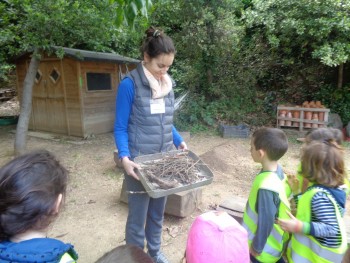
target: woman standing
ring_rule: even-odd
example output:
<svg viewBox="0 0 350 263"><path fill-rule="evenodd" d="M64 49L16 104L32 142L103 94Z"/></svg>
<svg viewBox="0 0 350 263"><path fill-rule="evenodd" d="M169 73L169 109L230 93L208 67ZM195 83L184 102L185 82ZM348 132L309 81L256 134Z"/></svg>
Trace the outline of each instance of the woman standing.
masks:
<svg viewBox="0 0 350 263"><path fill-rule="evenodd" d="M151 27L146 32L146 37L141 48L143 61L123 79L119 86L116 102L116 118L114 128L114 136L119 156L125 170L125 178L127 187L129 211L126 226L126 243L135 245L144 248L144 242L146 238L148 254L153 258L155 263L166 263L169 262L160 250L161 244L162 228L166 201L166 197L154 198L149 197L134 170L138 165L132 161L136 156L169 151L173 149L173 144L179 149L188 149L186 144L173 125L174 102L173 81L167 72L173 62L176 52L172 39L158 29ZM140 193L129 193L131 192L142 192Z"/></svg>

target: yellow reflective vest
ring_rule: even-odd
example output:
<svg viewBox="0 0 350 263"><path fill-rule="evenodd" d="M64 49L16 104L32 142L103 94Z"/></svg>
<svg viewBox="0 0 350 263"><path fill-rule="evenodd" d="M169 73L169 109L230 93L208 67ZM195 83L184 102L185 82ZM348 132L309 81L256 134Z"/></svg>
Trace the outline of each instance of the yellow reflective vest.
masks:
<svg viewBox="0 0 350 263"><path fill-rule="evenodd" d="M76 261L72 258L68 252L67 252L64 254L63 255L60 260L59 263L75 263Z"/></svg>
<svg viewBox="0 0 350 263"><path fill-rule="evenodd" d="M250 247L257 229L258 215L256 209L256 203L259 189L269 190L278 194L281 202L278 210L279 218L285 219L290 218L285 211L290 211L290 207L286 192L286 177L282 181L275 172L262 172L256 176L255 180L254 180L243 217L243 222L242 224L248 232L248 241ZM262 252L256 259L264 263L273 263L278 261L282 256L285 245L289 238L289 234L281 229L281 228L278 224L274 224L271 232L269 236Z"/></svg>
<svg viewBox="0 0 350 263"><path fill-rule="evenodd" d="M311 222L311 204L312 198L317 192L321 191L325 192L333 204L334 205L339 226L341 233L341 245L337 248L328 248L319 243L313 236L300 233L293 233L287 250L288 263L329 263L342 262L343 255L346 251L347 245L345 225L335 200L331 194L323 189L315 187L306 191L300 198L298 202L298 206L296 218L304 222Z"/></svg>

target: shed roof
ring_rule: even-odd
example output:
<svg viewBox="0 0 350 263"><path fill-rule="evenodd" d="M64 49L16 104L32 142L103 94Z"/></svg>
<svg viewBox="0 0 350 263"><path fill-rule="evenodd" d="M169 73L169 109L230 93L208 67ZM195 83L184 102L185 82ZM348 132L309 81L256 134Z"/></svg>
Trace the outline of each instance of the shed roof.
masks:
<svg viewBox="0 0 350 263"><path fill-rule="evenodd" d="M137 64L141 61L139 60L123 56L113 53L108 53L91 51L78 49L69 48L65 47L55 46L52 48L57 51L59 50L63 50L64 52L64 56L70 57L77 60L84 61L94 61L115 62L122 63L127 64L125 63ZM29 54L29 52L25 52L13 58L12 60L15 61L28 54Z"/></svg>
<svg viewBox="0 0 350 263"><path fill-rule="evenodd" d="M54 47L56 50L62 49L64 51L65 55L81 61L99 61L112 62L127 63L131 63L136 64L140 62L140 60L135 59L123 56L113 53L109 53L99 52L84 50L70 48L62 47L56 47L58 46Z"/></svg>

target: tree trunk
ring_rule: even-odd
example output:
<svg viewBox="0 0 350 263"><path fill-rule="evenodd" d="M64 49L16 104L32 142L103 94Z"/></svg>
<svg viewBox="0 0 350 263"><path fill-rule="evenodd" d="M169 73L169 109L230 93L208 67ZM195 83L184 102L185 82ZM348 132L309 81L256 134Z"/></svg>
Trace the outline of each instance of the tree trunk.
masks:
<svg viewBox="0 0 350 263"><path fill-rule="evenodd" d="M342 88L343 84L343 77L344 65L343 63L339 65L338 72L338 82L337 86L338 88Z"/></svg>
<svg viewBox="0 0 350 263"><path fill-rule="evenodd" d="M38 50L35 50L32 55L29 66L29 68L26 74L23 86L22 92L22 96L19 119L18 121L14 146L15 155L19 155L24 153L26 149L27 137L29 123L32 106L32 99L33 87L35 79L36 74L39 66L40 60L38 57Z"/></svg>

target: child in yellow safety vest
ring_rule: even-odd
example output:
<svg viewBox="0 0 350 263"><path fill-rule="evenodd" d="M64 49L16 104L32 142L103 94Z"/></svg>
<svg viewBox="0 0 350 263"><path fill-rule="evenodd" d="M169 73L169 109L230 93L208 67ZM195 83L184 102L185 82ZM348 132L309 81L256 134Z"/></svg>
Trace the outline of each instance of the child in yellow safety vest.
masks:
<svg viewBox="0 0 350 263"><path fill-rule="evenodd" d="M343 145L343 135L342 131L336 128L328 127L322 127L324 128L319 128L311 130L306 134L303 147L309 144L314 141L326 141L333 140L339 145ZM307 180L307 176L303 176L301 170L302 168L300 163L297 170L297 175L295 176L289 173L289 181L291 189L294 195L302 193L310 186L313 184ZM346 177L344 187L348 195L350 188L349 181Z"/></svg>
<svg viewBox="0 0 350 263"><path fill-rule="evenodd" d="M345 208L346 196L343 186L346 178L346 174L344 163L343 149L336 141L332 140L319 141L315 140L304 146L301 158L301 174L309 180L310 185L305 192L297 196L296 204L297 206L295 218L290 212L289 215L290 219L279 219L278 222L283 230L292 233L291 239L288 246L287 253L288 262L303 263L310 262L325 263L342 262L343 257L347 247L345 227L343 217Z"/></svg>
<svg viewBox="0 0 350 263"><path fill-rule="evenodd" d="M59 212L65 196L68 179L68 172L50 152L42 150L22 155L9 162L0 169L0 262L5 263L16 262L21 263L40 262L53 263L71 263L76 261L78 257L72 245L52 238L47 238L47 232L48 228Z"/></svg>
<svg viewBox="0 0 350 263"><path fill-rule="evenodd" d="M287 197L285 184L286 179L278 161L287 151L288 147L288 141L286 135L282 130L275 128L260 128L254 132L251 141L251 155L254 161L262 165L261 172L255 177L244 213L242 226L248 231L248 242L250 250L250 260L254 263L276 263L285 263L282 255L289 236L287 232L283 231L276 221L277 217L287 218L288 216L286 212L290 210L289 203Z"/></svg>

